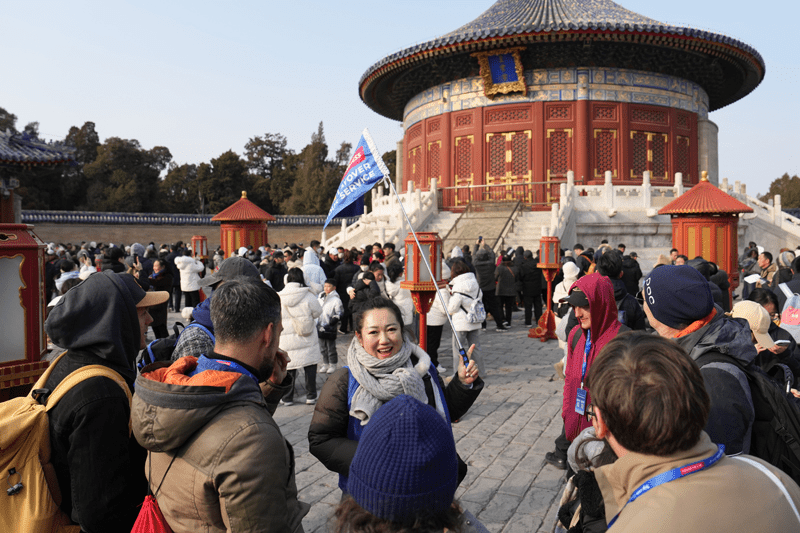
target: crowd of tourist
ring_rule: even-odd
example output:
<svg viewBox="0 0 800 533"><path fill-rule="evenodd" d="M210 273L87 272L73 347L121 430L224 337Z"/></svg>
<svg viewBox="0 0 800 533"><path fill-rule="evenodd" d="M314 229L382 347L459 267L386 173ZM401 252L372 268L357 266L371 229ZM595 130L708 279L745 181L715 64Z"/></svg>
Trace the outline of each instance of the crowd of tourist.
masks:
<svg viewBox="0 0 800 533"><path fill-rule="evenodd" d="M480 348L490 320L497 335L519 326L530 327L550 308L557 316L557 333L566 354L557 367L564 377L561 433L545 462L567 472L568 482L559 519L568 531L615 531L800 529L798 473L762 455L765 429L752 383L754 371L771 380L792 410L800 378L800 308L795 323L781 323L783 311L800 305L800 259L793 250L767 251L750 242L739 263L740 293L731 293L733 277L702 257L688 258L675 249L659 257L646 277L635 253L622 244L564 250L549 302L536 251L511 248L497 252L480 240L441 257L441 273L447 284L427 317L427 350L418 347L419 325L410 292L400 286L406 264L392 243L373 243L360 248L323 250L318 241L216 252L207 262L196 260L182 243L47 245L46 254L47 295L51 302L45 329L54 346L66 351L49 378L40 402L73 370L92 364L112 368L134 394L131 408L117 385L100 378L88 380L66 394L51 415L52 459L63 498L59 508L85 532L129 530L149 487L172 531L300 531L309 506L298 501L292 450L272 416L278 406L294 404L299 369L304 377L305 404L315 406L308 434L310 452L339 478L342 500L330 524L335 531L486 531L453 497L469 468L457 452L450 427L468 413L493 371L491 357ZM134 361L151 326L156 339L168 338L167 311L180 311L190 323L175 337L168 354L137 372ZM439 358L447 323L452 325L451 359ZM353 333L345 353L337 353L336 336ZM317 374L328 376L318 394Z"/></svg>

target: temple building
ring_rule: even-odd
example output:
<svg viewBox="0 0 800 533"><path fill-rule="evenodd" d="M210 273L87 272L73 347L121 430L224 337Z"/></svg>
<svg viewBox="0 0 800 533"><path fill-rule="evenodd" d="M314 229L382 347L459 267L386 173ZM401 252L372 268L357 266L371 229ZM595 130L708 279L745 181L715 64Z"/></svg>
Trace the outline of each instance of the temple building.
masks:
<svg viewBox="0 0 800 533"><path fill-rule="evenodd" d="M687 188L699 182L701 171L708 171L710 181L718 185L717 128L707 114L735 102L753 91L765 76L765 62L755 49L730 37L695 29L668 25L632 12L608 0L499 0L475 20L438 38L391 54L369 68L359 82L360 97L375 112L403 123L404 135L398 159L403 184L412 181L418 189L427 190L435 177L441 194L440 208L459 211L471 201L519 201L534 209L548 209L558 199L569 170L574 173L574 185L602 185L609 170L614 186L642 186L646 170L653 186L674 185L677 172Z"/></svg>

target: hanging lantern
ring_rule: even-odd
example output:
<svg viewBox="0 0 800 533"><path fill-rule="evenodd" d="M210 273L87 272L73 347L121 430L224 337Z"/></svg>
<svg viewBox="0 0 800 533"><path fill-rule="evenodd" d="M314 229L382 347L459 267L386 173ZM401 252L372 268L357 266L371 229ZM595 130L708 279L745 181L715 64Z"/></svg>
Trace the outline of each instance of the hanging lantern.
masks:
<svg viewBox="0 0 800 533"><path fill-rule="evenodd" d="M437 232L422 232L416 234L420 244L419 248L411 232L404 241L405 249L405 281L401 282L401 288L408 289L411 293L415 308L420 316L420 324L419 345L423 350L427 350L427 327L426 316L430 309L438 287L447 282L441 280L441 256L442 242ZM425 264L426 260L431 269L429 270Z"/></svg>
<svg viewBox="0 0 800 533"><path fill-rule="evenodd" d="M560 240L556 237L541 237L540 241L539 262L536 266L542 271L547 283L547 298L543 313L538 322L537 326L529 330L528 338L539 338L541 342L545 342L550 339L557 340L555 333L555 315L551 308L552 290L552 282L560 268Z"/></svg>
<svg viewBox="0 0 800 533"><path fill-rule="evenodd" d="M47 348L44 327L45 296L44 255L45 245L33 231L33 226L22 224L0 224L0 321L3 325L3 341L0 345L0 400L7 399L8 394L19 395L10 389L34 383L47 367L49 362L40 360Z"/></svg>
<svg viewBox="0 0 800 533"><path fill-rule="evenodd" d="M204 261L208 259L208 251L207 238L203 236L196 235L191 237L193 256L196 260Z"/></svg>

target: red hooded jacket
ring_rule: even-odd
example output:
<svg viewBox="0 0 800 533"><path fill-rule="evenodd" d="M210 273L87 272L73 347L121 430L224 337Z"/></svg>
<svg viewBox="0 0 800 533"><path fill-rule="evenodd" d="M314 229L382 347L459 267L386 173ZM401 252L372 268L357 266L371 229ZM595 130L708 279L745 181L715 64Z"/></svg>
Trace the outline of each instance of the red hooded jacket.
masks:
<svg viewBox="0 0 800 533"><path fill-rule="evenodd" d="M570 287L570 292L576 287L585 293L589 304L591 319L591 346L587 358L587 375L595 358L610 340L618 334L622 325L618 320L618 314L614 296L614 289L608 278L594 272L579 279ZM578 326L569 333L568 344L570 348L565 369L565 379L562 412L567 440L572 441L584 429L592 425L586 418L575 412L577 391L581 383L581 374L586 341L585 331ZM580 336L574 349L572 349L575 334ZM592 402L587 390L587 405Z"/></svg>

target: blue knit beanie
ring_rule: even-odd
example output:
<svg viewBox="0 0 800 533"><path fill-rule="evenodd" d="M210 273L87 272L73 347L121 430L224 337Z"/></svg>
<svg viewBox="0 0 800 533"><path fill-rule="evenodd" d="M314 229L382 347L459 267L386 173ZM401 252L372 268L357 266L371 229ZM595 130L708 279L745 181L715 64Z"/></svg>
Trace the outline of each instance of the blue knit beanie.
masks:
<svg viewBox="0 0 800 533"><path fill-rule="evenodd" d="M452 505L457 485L458 465L452 430L440 414L433 408L407 395L400 395L383 405L373 416L363 432L350 468L347 490L358 504L376 517L396 523L408 523L422 515L436 515L444 512Z"/></svg>
<svg viewBox="0 0 800 533"><path fill-rule="evenodd" d="M664 265L652 271L643 284L643 298L655 319L669 327L677 329L682 325L687 325L708 315L714 307L714 301L708 282L700 272L688 265Z"/></svg>

